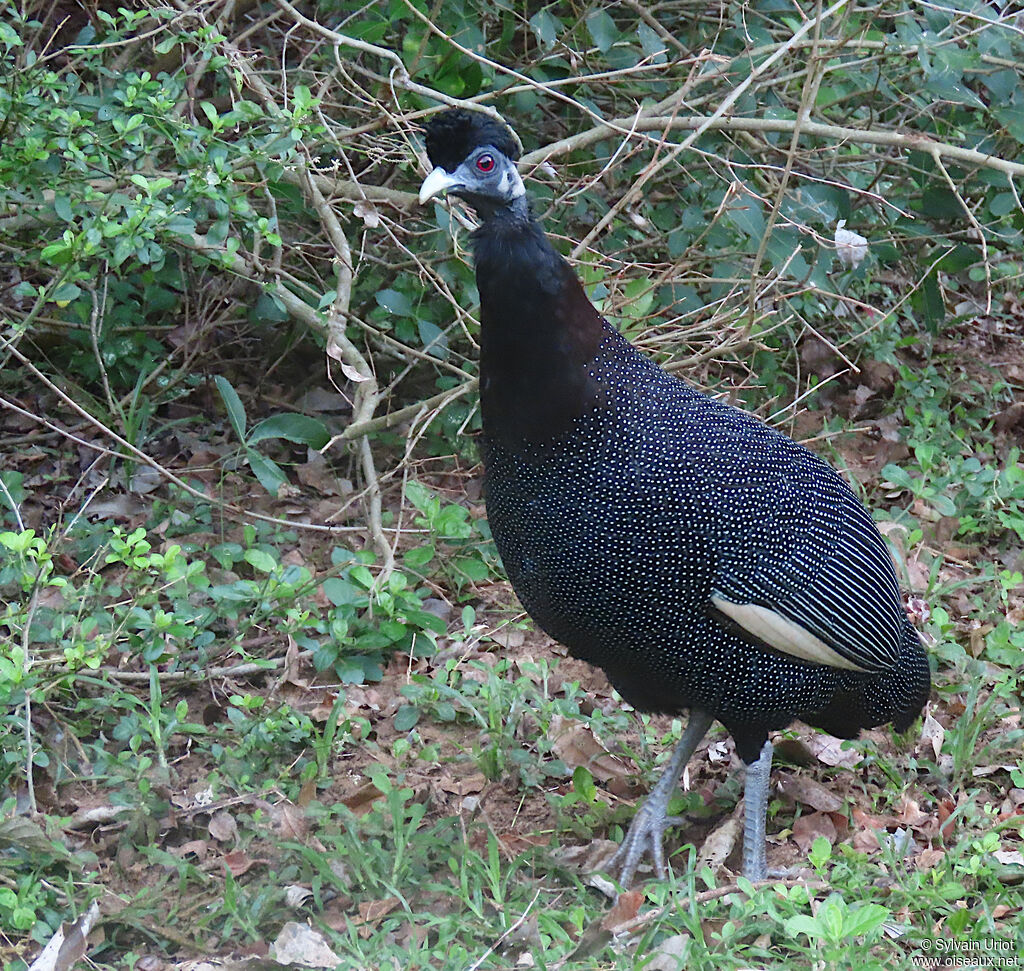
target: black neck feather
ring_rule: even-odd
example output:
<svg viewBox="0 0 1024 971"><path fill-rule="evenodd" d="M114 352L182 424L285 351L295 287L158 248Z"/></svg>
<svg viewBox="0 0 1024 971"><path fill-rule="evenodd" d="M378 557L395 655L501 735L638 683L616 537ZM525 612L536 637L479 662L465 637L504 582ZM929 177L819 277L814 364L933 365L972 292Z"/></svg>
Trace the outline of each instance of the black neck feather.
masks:
<svg viewBox="0 0 1024 971"><path fill-rule="evenodd" d="M597 391L590 367L608 327L588 299L572 268L554 249L522 199L512 206L489 213L474 237L476 273L481 306L481 403L485 435L512 447L547 441L568 428L572 420L597 404Z"/></svg>

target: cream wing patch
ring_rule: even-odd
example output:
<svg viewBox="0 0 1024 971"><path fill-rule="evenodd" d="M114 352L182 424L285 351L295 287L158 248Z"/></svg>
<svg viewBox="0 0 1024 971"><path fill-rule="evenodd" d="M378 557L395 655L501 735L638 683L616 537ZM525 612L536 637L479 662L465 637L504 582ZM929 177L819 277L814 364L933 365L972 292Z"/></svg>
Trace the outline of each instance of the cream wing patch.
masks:
<svg viewBox="0 0 1024 971"><path fill-rule="evenodd" d="M842 655L822 640L799 625L768 608L757 604L738 604L713 594L711 600L714 607L750 634L778 651L807 662L847 670L863 672L867 671Z"/></svg>

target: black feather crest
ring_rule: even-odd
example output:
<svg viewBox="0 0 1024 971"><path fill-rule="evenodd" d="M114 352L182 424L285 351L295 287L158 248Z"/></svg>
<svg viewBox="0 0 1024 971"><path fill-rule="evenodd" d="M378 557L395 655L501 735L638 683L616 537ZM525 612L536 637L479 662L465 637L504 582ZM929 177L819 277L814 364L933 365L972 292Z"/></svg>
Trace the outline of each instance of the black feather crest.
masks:
<svg viewBox="0 0 1024 971"><path fill-rule="evenodd" d="M509 128L484 113L455 108L444 111L433 118L424 126L426 151L432 165L439 166L449 172L454 171L474 149L483 146L492 146L514 162L520 155L516 141Z"/></svg>

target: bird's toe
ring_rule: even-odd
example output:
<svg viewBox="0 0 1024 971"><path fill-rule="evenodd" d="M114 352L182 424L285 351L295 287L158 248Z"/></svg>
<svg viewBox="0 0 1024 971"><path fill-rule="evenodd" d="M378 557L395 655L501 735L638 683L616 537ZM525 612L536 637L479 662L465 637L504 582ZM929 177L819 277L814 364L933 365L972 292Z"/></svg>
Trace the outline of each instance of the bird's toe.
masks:
<svg viewBox="0 0 1024 971"><path fill-rule="evenodd" d="M668 828L681 825L684 821L682 817L667 815L641 807L631 824L619 848L604 867L607 873L617 879L621 886L627 888L631 885L641 862L645 856L649 856L655 873L660 879L668 874L664 851L664 834Z"/></svg>

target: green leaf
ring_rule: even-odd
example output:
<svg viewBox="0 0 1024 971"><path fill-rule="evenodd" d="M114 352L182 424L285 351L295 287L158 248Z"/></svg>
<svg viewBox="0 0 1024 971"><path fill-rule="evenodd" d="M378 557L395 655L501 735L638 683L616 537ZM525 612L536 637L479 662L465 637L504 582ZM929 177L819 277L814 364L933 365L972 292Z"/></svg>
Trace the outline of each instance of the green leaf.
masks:
<svg viewBox="0 0 1024 971"><path fill-rule="evenodd" d="M247 437L247 444L252 445L263 440L280 438L318 450L324 447L330 439L330 433L321 421L298 413L281 413L270 417L258 423Z"/></svg>
<svg viewBox="0 0 1024 971"><path fill-rule="evenodd" d="M443 331L434 323L420 319L417 323L420 338L424 352L440 359L447 359L448 353L447 338Z"/></svg>
<svg viewBox="0 0 1024 971"><path fill-rule="evenodd" d="M410 609L404 612L407 623L414 624L424 631L428 631L440 635L446 634L448 629L446 623L436 615L426 611Z"/></svg>
<svg viewBox="0 0 1024 971"><path fill-rule="evenodd" d="M60 285L54 292L52 296L53 300L58 304L65 305L80 296L82 291L75 283L65 282Z"/></svg>
<svg viewBox="0 0 1024 971"><path fill-rule="evenodd" d="M26 491L23 486L24 475L20 472L9 470L0 470L0 479L4 483L5 489L0 489L0 507L6 506L13 511L26 499ZM15 506L10 506L12 501Z"/></svg>
<svg viewBox="0 0 1024 971"><path fill-rule="evenodd" d="M748 245L756 249L765 229L765 221L760 201L754 197L745 194L735 199L731 205L725 209L725 216L738 230L746 236Z"/></svg>
<svg viewBox="0 0 1024 971"><path fill-rule="evenodd" d="M821 936L821 931L815 919L808 915L804 914L799 914L787 919L784 926L787 936L794 937L800 934L804 934L812 941L818 940Z"/></svg>
<svg viewBox="0 0 1024 971"><path fill-rule="evenodd" d="M991 214L997 217L1005 216L1016 210L1017 206L1016 200L1013 194L1009 192L997 194L989 203L988 207Z"/></svg>
<svg viewBox="0 0 1024 971"><path fill-rule="evenodd" d="M118 267L122 264L135 253L135 244L132 238L125 236L120 236L116 241L112 258L112 262L113 266Z"/></svg>
<svg viewBox="0 0 1024 971"><path fill-rule="evenodd" d="M71 261L73 254L72 244L68 241L64 240L60 240L45 246L40 253L40 257L43 262L58 266L66 264Z"/></svg>
<svg viewBox="0 0 1024 971"><path fill-rule="evenodd" d="M264 573L272 573L277 566L277 563L273 556L263 550L257 549L246 549L243 555L244 560L257 570Z"/></svg>
<svg viewBox="0 0 1024 971"><path fill-rule="evenodd" d="M548 7L541 10L530 19L529 23L541 44L547 49L551 49L556 44L558 37L564 26L561 21L550 13Z"/></svg>
<svg viewBox="0 0 1024 971"><path fill-rule="evenodd" d="M349 576L352 581L357 584L368 590L374 585L374 579L373 575L367 567L363 565L358 565L351 568L349 572Z"/></svg>
<svg viewBox="0 0 1024 971"><path fill-rule="evenodd" d="M420 718L420 712L417 707L410 705L402 705L397 711L394 718L394 727L397 731L406 732L412 729L418 722Z"/></svg>
<svg viewBox="0 0 1024 971"><path fill-rule="evenodd" d="M364 605L367 600L366 592L343 578L333 577L324 580L322 585L324 593L333 605L337 606L358 605Z"/></svg>
<svg viewBox="0 0 1024 971"><path fill-rule="evenodd" d="M0 43L8 48L24 46L22 40L13 27L4 21L0 21Z"/></svg>
<svg viewBox="0 0 1024 971"><path fill-rule="evenodd" d="M374 296L378 305L396 316L409 317L413 315L413 309L409 298L401 292L391 289L383 289Z"/></svg>
<svg viewBox="0 0 1024 971"><path fill-rule="evenodd" d="M54 198L54 209L55 213L62 221L71 222L73 218L73 213L70 201L68 197L63 195L59 195Z"/></svg>
<svg viewBox="0 0 1024 971"><path fill-rule="evenodd" d="M932 333L937 333L945 318L946 309L941 289L938 280L936 271L934 268L925 278L917 293L912 299L912 303L923 312L926 323Z"/></svg>
<svg viewBox="0 0 1024 971"><path fill-rule="evenodd" d="M266 491L273 496L277 497L281 486L287 484L287 477L276 463L252 449L247 449L246 454L249 465L257 479Z"/></svg>
<svg viewBox="0 0 1024 971"><path fill-rule="evenodd" d="M586 19L588 30L595 44L602 53L606 53L619 38L619 32L614 22L608 13L603 9L590 14Z"/></svg>
<svg viewBox="0 0 1024 971"><path fill-rule="evenodd" d="M991 93L998 103L1007 104L1016 90L1019 80L1017 72L1011 69L1006 69L990 73L982 73L979 78L981 82Z"/></svg>
<svg viewBox="0 0 1024 971"><path fill-rule="evenodd" d="M239 440L244 442L245 438L246 415L244 407L237 393L224 377L217 375L214 379L217 388L225 405L229 421Z"/></svg>
<svg viewBox="0 0 1024 971"><path fill-rule="evenodd" d="M1024 143L1024 105L1004 104L992 109L992 113L1018 143Z"/></svg>
<svg viewBox="0 0 1024 971"><path fill-rule="evenodd" d="M573 788L581 797L585 802L592 803L596 800L597 794L597 790L591 772L583 766L577 766L573 772L572 780Z"/></svg>
<svg viewBox="0 0 1024 971"><path fill-rule="evenodd" d="M817 915L817 920L819 927L819 932L830 942L837 943L843 939L844 931L844 923L845 903L840 903L840 898L834 895L828 898L822 905Z"/></svg>
<svg viewBox="0 0 1024 971"><path fill-rule="evenodd" d="M271 293L264 292L258 297L252 312L256 319L270 323L281 323L289 319L288 311L280 299Z"/></svg>
<svg viewBox="0 0 1024 971"><path fill-rule="evenodd" d="M884 922L890 918L889 909L877 904L869 903L848 911L843 924L843 931L845 936L860 937L880 929Z"/></svg>
<svg viewBox="0 0 1024 971"><path fill-rule="evenodd" d="M439 500L423 484L410 479L406 484L405 491L406 498L421 512L428 516L436 515L440 505Z"/></svg>
<svg viewBox="0 0 1024 971"><path fill-rule="evenodd" d="M644 54L650 57L654 56L656 64L665 60L664 53L666 49L665 41L659 36L657 32L645 23L638 24L637 33Z"/></svg>
<svg viewBox="0 0 1024 971"><path fill-rule="evenodd" d="M425 566L434 558L435 550L432 545L425 545L408 550L403 556L403 562L411 569L419 569Z"/></svg>
<svg viewBox="0 0 1024 971"><path fill-rule="evenodd" d="M475 556L464 556L455 558L452 563L452 566L467 577L471 582L478 583L482 583L488 579L490 572L486 562Z"/></svg>
<svg viewBox="0 0 1024 971"><path fill-rule="evenodd" d="M894 464L887 464L882 471L883 478L897 487L913 490L915 484L911 475L901 467Z"/></svg>
<svg viewBox="0 0 1024 971"><path fill-rule="evenodd" d="M832 846L825 837L821 836L815 838L808 856L810 863L816 868L820 868L824 866L831 857L832 851Z"/></svg>

